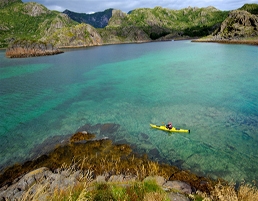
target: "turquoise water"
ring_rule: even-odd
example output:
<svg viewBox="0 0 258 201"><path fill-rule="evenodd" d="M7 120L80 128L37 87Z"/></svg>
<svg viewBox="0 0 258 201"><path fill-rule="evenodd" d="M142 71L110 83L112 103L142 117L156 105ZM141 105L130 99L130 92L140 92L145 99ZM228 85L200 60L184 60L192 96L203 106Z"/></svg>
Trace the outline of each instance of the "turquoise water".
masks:
<svg viewBox="0 0 258 201"><path fill-rule="evenodd" d="M82 49L68 50L63 54L45 57L18 59L6 59L4 51L0 51L0 106L1 110L0 121L0 165L1 169L16 162L21 162L33 155L32 150L36 145L53 136L71 134L84 125L91 125L90 131L96 133L98 138L105 137L111 137L118 142L125 141L134 145L142 153L149 153L152 159L178 165L183 169L191 170L201 176L220 177L230 181L250 181L258 179L258 79L258 46L217 44L209 43L192 43L188 41L175 41L140 44L129 44L95 47ZM191 130L191 134L181 134L175 133L171 135L161 131L150 128L149 123L160 124L172 121L174 126ZM111 124L118 125L114 131L100 129L98 125Z"/></svg>

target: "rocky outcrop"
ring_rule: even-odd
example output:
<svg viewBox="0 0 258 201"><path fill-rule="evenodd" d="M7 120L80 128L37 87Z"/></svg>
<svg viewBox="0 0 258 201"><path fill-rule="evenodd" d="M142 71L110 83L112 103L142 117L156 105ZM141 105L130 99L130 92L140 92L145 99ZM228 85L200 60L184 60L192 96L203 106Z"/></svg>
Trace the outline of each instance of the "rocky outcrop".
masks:
<svg viewBox="0 0 258 201"><path fill-rule="evenodd" d="M230 12L228 17L223 21L219 29L209 36L195 40L192 41L195 42L213 42L226 43L241 44L245 44L258 45L258 39L257 41L258 33L258 16L243 10L235 10Z"/></svg>
<svg viewBox="0 0 258 201"><path fill-rule="evenodd" d="M112 18L109 20L108 25L110 27L117 27L121 25L122 25L123 19L128 15L120 10L112 10Z"/></svg>
<svg viewBox="0 0 258 201"><path fill-rule="evenodd" d="M32 171L20 178L17 178L15 182L9 187L5 186L0 189L0 201L9 200L26 200L26 195L29 194L37 200L48 200L47 197L54 193L55 190L65 190L70 187L75 186L80 182L81 182L80 178L82 178L83 172L79 170L73 172L70 170L57 170L53 173L49 168L43 167ZM35 197L41 190L47 192L39 196L41 197Z"/></svg>
<svg viewBox="0 0 258 201"><path fill-rule="evenodd" d="M47 8L40 4L32 2L28 2L30 3L26 3L24 6L24 14L26 14L30 16L35 17L39 16L43 14L48 14L52 12L47 9Z"/></svg>
<svg viewBox="0 0 258 201"><path fill-rule="evenodd" d="M230 12L229 16L223 22L218 33L215 33L215 38L218 39L236 39L246 37L253 37L258 36L258 16L252 14L246 11L240 10L237 10Z"/></svg>
<svg viewBox="0 0 258 201"><path fill-rule="evenodd" d="M87 191L95 190L91 184L96 183L103 183L110 182L115 183L119 186L119 182L122 188L133 184L133 182L138 180L135 176L125 175L114 175L110 176L106 175L102 175L96 176L93 180L93 176L91 171L85 171L73 169L58 169L52 172L49 168L43 167L38 169L34 170L19 178L10 186L5 186L0 189L0 201L11 200L26 200L32 198L35 200L48 200L55 192L60 191L66 191L80 184L84 184L86 192ZM149 180L154 181L163 189L168 192L168 196L170 200L190 201L186 196L192 193L191 185L181 181L166 181L165 177L157 176L148 176L142 181L147 181Z"/></svg>
<svg viewBox="0 0 258 201"><path fill-rule="evenodd" d="M61 53L63 52L59 50L49 43L38 42L24 41L16 41L9 46L6 51L6 57L13 58L33 57L37 56L41 56L52 55Z"/></svg>

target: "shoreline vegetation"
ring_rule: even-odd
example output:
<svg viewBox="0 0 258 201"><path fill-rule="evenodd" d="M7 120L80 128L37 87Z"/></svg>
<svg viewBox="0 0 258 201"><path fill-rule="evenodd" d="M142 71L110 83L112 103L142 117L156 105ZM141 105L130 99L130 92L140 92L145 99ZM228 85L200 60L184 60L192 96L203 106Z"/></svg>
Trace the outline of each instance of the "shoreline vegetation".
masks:
<svg viewBox="0 0 258 201"><path fill-rule="evenodd" d="M52 148L48 147L45 148L46 153L22 164L16 164L5 169L0 175L0 201L9 200L81 200L158 200L200 200L246 200L250 201L258 199L258 192L257 188L249 184L240 184L239 186L233 183L229 183L220 178L216 180L205 177L198 176L186 170L181 170L174 166L149 160L147 155L140 155L133 153L132 148L126 144L114 144L109 138L99 139L95 139L95 135L84 131L78 132L71 136L67 136L62 141L50 139L52 141L60 141L58 145L51 144ZM38 149L45 147L41 144Z"/></svg>

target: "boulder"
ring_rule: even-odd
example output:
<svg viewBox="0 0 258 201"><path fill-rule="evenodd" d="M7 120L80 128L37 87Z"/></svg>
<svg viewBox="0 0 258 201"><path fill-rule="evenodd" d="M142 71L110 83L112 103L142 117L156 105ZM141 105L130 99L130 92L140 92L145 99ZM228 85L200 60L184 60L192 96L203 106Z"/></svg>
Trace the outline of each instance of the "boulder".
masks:
<svg viewBox="0 0 258 201"><path fill-rule="evenodd" d="M187 194L191 194L192 192L191 186L188 184L184 182L180 181L168 181L162 185L164 186L162 187L166 187L164 188L171 190L169 189L175 190L181 193Z"/></svg>
<svg viewBox="0 0 258 201"><path fill-rule="evenodd" d="M189 197L188 199L185 195L183 195L179 193L172 192L168 193L168 198L172 201L189 201Z"/></svg>
<svg viewBox="0 0 258 201"><path fill-rule="evenodd" d="M152 180L156 181L156 183L160 186L162 186L166 181L164 177L158 176L149 176L145 178L144 181L147 181Z"/></svg>

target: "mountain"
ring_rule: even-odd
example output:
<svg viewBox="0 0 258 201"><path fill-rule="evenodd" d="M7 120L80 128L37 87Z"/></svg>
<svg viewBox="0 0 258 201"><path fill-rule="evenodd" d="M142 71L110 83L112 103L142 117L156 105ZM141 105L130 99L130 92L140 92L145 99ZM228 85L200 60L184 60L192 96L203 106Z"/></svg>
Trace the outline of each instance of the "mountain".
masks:
<svg viewBox="0 0 258 201"><path fill-rule="evenodd" d="M148 35L150 40L155 40L161 37L165 36L169 34L176 35L186 35L191 37L202 36L206 35L213 32L228 15L228 11L221 11L215 8L210 6L211 7L203 8L189 7L184 9L178 10L173 10L165 8L159 7L155 7L154 9L146 8L136 9L128 13L124 13L119 10L109 9L102 12L97 13L93 14L89 14L77 13L66 10L65 13L74 20L81 23L82 22L88 23L97 28L106 28L106 30L100 32L105 32L104 36L112 29L119 34L118 31L122 34L117 36L120 37L125 38L122 33L128 31L133 32L137 32L140 30L144 32ZM106 23L109 18L108 24L104 24L105 21ZM133 29L137 29L137 31L133 31ZM108 39L104 39L104 41L108 41Z"/></svg>
<svg viewBox="0 0 258 201"><path fill-rule="evenodd" d="M91 14L82 13L78 13L67 10L66 9L63 13L67 14L71 19L79 23L84 23L89 24L96 28L103 28L108 25L109 20L112 16L112 10L114 9L108 9L102 12L98 12Z"/></svg>
<svg viewBox="0 0 258 201"><path fill-rule="evenodd" d="M210 35L215 38L228 39L246 37L252 37L257 35L257 17L255 14L257 11L257 4L246 4L238 10L230 12L228 11L221 11L211 6L204 8L190 7L178 10L174 10L160 7L150 8L141 8L125 13L120 10L112 9L108 9L102 12L90 14L77 13L67 10L62 13L55 11L51 11L41 4L30 2L25 4L20 0L2 0L0 4L0 47L6 47L15 41L19 40L24 41L28 40L41 42L59 47L75 47L90 46L108 44L124 43L145 42L157 40L185 39Z"/></svg>
<svg viewBox="0 0 258 201"><path fill-rule="evenodd" d="M58 29L65 27L69 27L78 23L73 21L66 15L62 13L55 11L51 11L46 8L43 5L31 2L27 3L23 3L18 0L5 0L4 3L1 0L0 17L0 47L7 47L9 43L10 43L16 40L22 39L35 40L39 40L43 37L50 35Z"/></svg>
<svg viewBox="0 0 258 201"><path fill-rule="evenodd" d="M113 10L112 15L107 26L99 31L104 43L110 43L129 42L134 41L139 42L157 40L168 40L180 38L198 37L208 35L218 28L223 20L227 17L228 13L227 11L220 11L213 7L202 8L190 7L179 10L173 10L160 7L155 7L154 9L144 8L134 10L127 14L117 10Z"/></svg>

